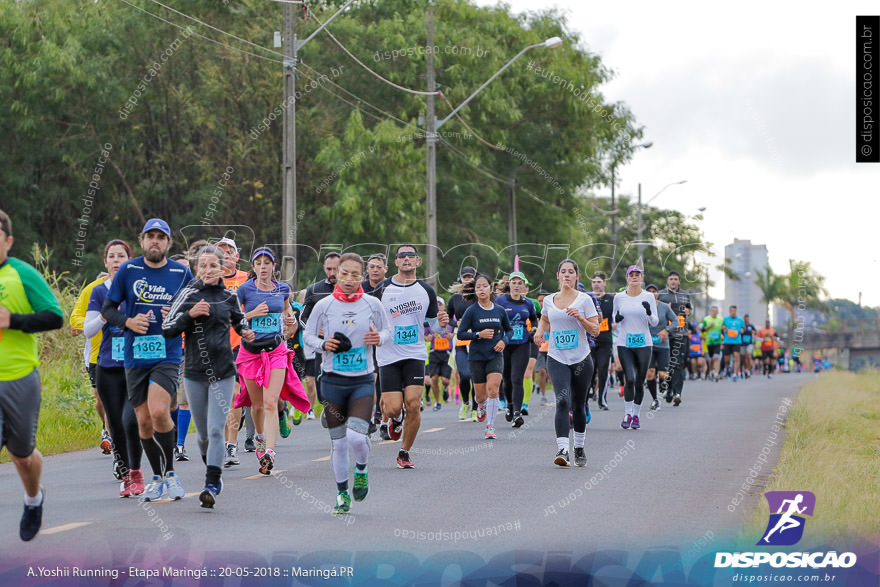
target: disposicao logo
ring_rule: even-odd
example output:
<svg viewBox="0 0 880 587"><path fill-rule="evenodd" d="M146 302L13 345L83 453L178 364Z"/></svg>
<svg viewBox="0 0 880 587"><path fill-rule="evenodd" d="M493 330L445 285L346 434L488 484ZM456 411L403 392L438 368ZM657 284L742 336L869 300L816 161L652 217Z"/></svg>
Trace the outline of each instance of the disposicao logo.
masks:
<svg viewBox="0 0 880 587"><path fill-rule="evenodd" d="M814 513L816 498L811 491L773 491L764 493L770 508L768 524L756 546L789 546L797 544L803 536L807 516L812 517ZM718 568L729 567L742 568L757 567L764 563L776 568L822 568L826 567L839 568L848 568L856 565L857 557L852 551L838 554L835 550L827 552L717 552L714 566Z"/></svg>

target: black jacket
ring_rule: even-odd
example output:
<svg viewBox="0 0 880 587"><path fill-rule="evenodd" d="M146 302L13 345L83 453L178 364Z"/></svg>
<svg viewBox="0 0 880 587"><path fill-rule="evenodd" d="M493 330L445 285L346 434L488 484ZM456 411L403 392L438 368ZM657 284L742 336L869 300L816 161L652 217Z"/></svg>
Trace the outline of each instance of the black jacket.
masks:
<svg viewBox="0 0 880 587"><path fill-rule="evenodd" d="M203 381L221 380L236 374L235 361L230 344L229 333L230 325L239 334L248 327L236 293L225 288L222 279L215 285L205 285L200 279L194 279L184 288L179 291L172 301L170 310L162 325L163 335L167 338L172 338L185 333L184 356L184 378ZM188 313L202 298L210 304L210 315L193 318Z"/></svg>

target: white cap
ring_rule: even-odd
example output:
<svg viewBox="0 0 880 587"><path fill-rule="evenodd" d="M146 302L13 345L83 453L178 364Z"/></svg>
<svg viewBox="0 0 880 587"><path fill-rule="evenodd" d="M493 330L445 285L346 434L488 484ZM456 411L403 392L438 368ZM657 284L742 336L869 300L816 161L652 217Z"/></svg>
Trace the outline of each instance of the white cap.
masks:
<svg viewBox="0 0 880 587"><path fill-rule="evenodd" d="M227 245L233 247L237 253L239 250L234 240L227 237L224 237L215 243L215 246L223 245Z"/></svg>

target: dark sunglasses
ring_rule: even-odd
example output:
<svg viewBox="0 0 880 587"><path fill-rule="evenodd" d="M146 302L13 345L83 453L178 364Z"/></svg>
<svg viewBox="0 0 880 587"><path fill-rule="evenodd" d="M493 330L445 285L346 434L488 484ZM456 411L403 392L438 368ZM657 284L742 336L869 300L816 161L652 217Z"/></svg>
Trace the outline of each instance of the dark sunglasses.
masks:
<svg viewBox="0 0 880 587"><path fill-rule="evenodd" d="M404 251L406 252L401 252L397 253L397 258L401 259L403 258L412 257L416 257L418 256L416 252Z"/></svg>

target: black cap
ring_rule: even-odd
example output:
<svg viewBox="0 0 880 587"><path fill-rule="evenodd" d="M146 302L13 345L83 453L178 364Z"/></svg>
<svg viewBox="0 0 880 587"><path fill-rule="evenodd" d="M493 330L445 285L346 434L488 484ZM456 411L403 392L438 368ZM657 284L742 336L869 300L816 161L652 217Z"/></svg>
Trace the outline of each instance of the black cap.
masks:
<svg viewBox="0 0 880 587"><path fill-rule="evenodd" d="M468 275L475 276L477 272L475 268L470 266L466 266L461 269L460 273L460 277L466 275Z"/></svg>
<svg viewBox="0 0 880 587"><path fill-rule="evenodd" d="M652 284L650 284L644 289L649 290L653 288L659 292L659 288L656 285Z"/></svg>

